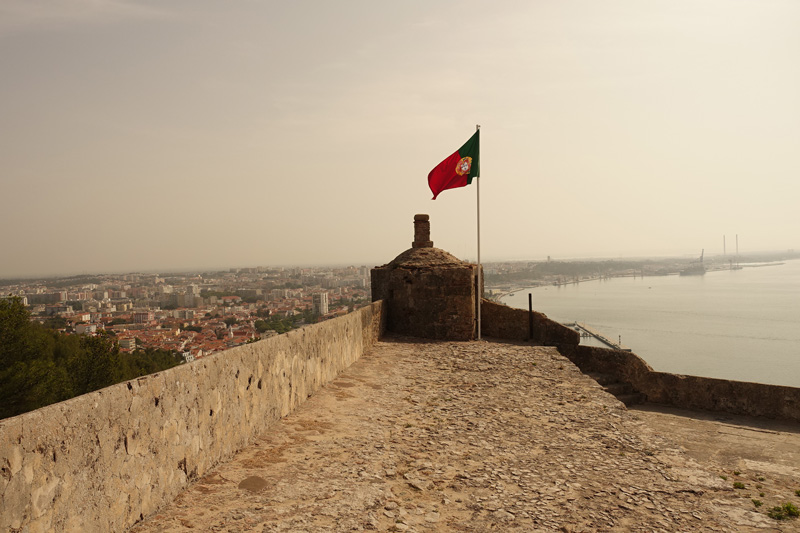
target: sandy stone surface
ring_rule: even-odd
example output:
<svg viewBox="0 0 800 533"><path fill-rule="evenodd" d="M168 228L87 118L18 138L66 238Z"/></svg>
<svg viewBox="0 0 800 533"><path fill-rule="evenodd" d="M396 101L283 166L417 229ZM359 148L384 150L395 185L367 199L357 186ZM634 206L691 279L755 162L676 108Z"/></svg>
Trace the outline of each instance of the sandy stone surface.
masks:
<svg viewBox="0 0 800 533"><path fill-rule="evenodd" d="M633 407L631 413L644 422L655 434L666 437L675 442L679 450L718 475L730 489L739 484L732 493L741 505L724 507L722 511L740 524L769 526L781 531L800 531L800 524L797 520L781 523L742 513L742 509L766 513L770 508L791 502L800 508L800 496L794 492L800 489L800 425L788 422L719 413L699 412L649 405ZM753 500L761 502L757 509Z"/></svg>
<svg viewBox="0 0 800 533"><path fill-rule="evenodd" d="M800 485L790 456L785 464L736 456L734 437L724 453L706 453L708 442L680 438L718 426L685 426L678 415L628 410L552 348L481 341L437 343L398 338L385 340L252 445L181 494L170 507L131 529L136 533L169 531L284 532L363 531L620 531L798 531L798 521L776 522L765 515L766 502L800 501L793 493ZM790 448L800 443L797 433L768 430L773 433L756 433ZM763 508L754 507L755 490L765 492ZM733 489L734 478L745 480L746 490ZM725 424L716 420L690 419L699 424Z"/></svg>

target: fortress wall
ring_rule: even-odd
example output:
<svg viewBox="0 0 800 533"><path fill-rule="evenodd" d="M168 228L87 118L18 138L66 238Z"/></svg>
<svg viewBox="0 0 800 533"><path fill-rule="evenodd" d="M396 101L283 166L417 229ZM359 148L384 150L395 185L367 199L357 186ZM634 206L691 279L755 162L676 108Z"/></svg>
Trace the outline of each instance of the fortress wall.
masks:
<svg viewBox="0 0 800 533"><path fill-rule="evenodd" d="M226 351L169 370L113 386L0 422L0 531L121 531L173 500L186 485L241 449L360 357L383 332L384 320L380 301L348 315Z"/></svg>
<svg viewBox="0 0 800 533"><path fill-rule="evenodd" d="M549 319L542 313L534 312L534 342L557 345L561 353L569 359L584 372L594 372L608 374L623 382L628 382L637 390L647 396L647 401L681 408L722 412L795 421L800 422L800 388L789 387L656 372L634 352L578 345L579 337L576 332ZM519 341L529 340L528 310L510 308L505 305L482 300L482 332L485 336Z"/></svg>
<svg viewBox="0 0 800 533"><path fill-rule="evenodd" d="M632 384L635 389L647 396L647 401L680 408L721 412L794 421L800 422L800 388L796 388L730 380L656 372L643 360L633 352L586 346L560 346L560 351L584 372L597 372L612 375L618 380Z"/></svg>
<svg viewBox="0 0 800 533"><path fill-rule="evenodd" d="M648 401L682 408L714 411L800 422L800 388L728 380L657 372L653 372L647 375L639 390L647 395Z"/></svg>
<svg viewBox="0 0 800 533"><path fill-rule="evenodd" d="M533 311L533 339L530 339L529 330L529 311L514 308L484 299L481 302L481 331L484 336L513 340L524 341L528 340L549 345L571 344L578 345L580 337L578 333L548 318L542 313Z"/></svg>
<svg viewBox="0 0 800 533"><path fill-rule="evenodd" d="M645 384L647 376L654 371L647 363L635 354L629 351L587 346L560 346L559 351L568 358L585 373L593 372L611 375L623 382L628 382L635 386ZM638 388L639 392L645 392Z"/></svg>

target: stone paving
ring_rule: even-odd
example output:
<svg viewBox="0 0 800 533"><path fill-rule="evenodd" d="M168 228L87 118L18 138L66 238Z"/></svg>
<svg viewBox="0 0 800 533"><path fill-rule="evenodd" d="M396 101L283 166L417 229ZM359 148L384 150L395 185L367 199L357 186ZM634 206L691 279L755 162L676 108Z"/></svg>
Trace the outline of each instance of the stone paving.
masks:
<svg viewBox="0 0 800 533"><path fill-rule="evenodd" d="M170 507L131 529L135 533L173 531L269 532L386 531L559 531L797 531L798 521L777 522L755 507L748 493L732 488L733 474L711 459L694 458L665 432L642 421L647 414L628 410L552 348L495 342L426 342L414 339L392 338L383 341L264 436L181 494ZM753 472L744 473L771 495L789 498L800 485L797 479Z"/></svg>

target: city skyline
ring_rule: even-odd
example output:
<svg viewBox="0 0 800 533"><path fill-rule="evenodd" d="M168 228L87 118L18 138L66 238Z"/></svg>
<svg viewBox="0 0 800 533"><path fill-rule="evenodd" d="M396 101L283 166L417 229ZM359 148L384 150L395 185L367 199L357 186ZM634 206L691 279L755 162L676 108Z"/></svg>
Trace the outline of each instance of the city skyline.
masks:
<svg viewBox="0 0 800 533"><path fill-rule="evenodd" d="M738 233L742 252L800 249L795 203L800 194L800 63L800 5L790 1L564 2L411 2L397 6L353 1L335 5L319 2L218 4L210 1L6 0L0 7L0 198L0 279L105 272L211 270L223 265L381 265L411 245L413 214L430 213L433 244L463 259L475 259L475 185L447 191L432 202L426 174L481 127L481 254L483 261L582 257L685 256L721 253L724 234L729 254Z"/></svg>

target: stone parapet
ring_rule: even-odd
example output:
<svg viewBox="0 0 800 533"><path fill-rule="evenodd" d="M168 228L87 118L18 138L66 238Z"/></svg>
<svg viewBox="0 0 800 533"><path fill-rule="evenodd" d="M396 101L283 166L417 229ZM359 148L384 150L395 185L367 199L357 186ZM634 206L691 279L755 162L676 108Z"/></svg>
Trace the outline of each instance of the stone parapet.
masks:
<svg viewBox="0 0 800 533"><path fill-rule="evenodd" d="M639 387L646 394L649 402L689 409L704 410L800 422L800 388L719 379L657 372L647 374Z"/></svg>
<svg viewBox="0 0 800 533"><path fill-rule="evenodd" d="M800 388L667 373L654 371L645 361L633 352L586 346L567 347L561 346L559 350L584 372L602 372L632 384L635 389L646 395L648 402L686 409L703 410L800 422Z"/></svg>
<svg viewBox="0 0 800 533"><path fill-rule="evenodd" d="M637 391L645 395L648 402L686 409L714 411L800 422L800 388L656 372L639 356L629 351L579 345L579 336L577 332L551 320L541 313L533 311L534 333L532 340L529 333L529 311L483 300L482 305L482 334L488 337L518 341L531 341L537 343L557 346L562 354L571 360L582 372L606 374L624 383L629 383Z"/></svg>
<svg viewBox="0 0 800 533"><path fill-rule="evenodd" d="M642 384L649 374L653 373L653 369L643 360L634 353L629 351L589 346L561 346L560 351L585 373L603 373L611 375L622 381L634 384Z"/></svg>
<svg viewBox="0 0 800 533"><path fill-rule="evenodd" d="M189 483L248 444L275 421L295 410L304 400L360 357L379 338L383 325L382 301L348 315L236 348L173 369L109 387L0 422L0 531L122 531L174 499Z"/></svg>
<svg viewBox="0 0 800 533"><path fill-rule="evenodd" d="M547 345L577 345L580 339L579 334L573 330L550 319L545 314L533 311L533 338L530 334L530 316L528 311L510 307L506 305L483 299L481 303L481 325L482 335L489 337L520 341L531 341Z"/></svg>

